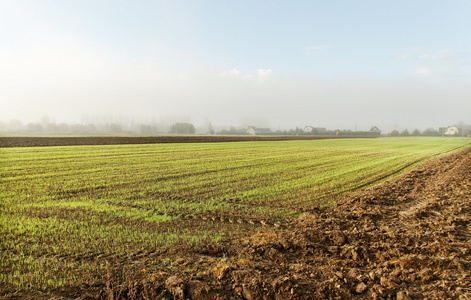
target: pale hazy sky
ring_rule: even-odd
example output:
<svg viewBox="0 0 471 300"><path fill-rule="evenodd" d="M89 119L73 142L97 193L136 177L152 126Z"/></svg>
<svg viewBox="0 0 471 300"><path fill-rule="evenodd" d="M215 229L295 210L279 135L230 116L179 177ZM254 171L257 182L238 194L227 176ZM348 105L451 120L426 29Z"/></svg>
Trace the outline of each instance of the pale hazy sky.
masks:
<svg viewBox="0 0 471 300"><path fill-rule="evenodd" d="M18 118L24 122L39 121L45 114L59 122L79 122L83 115L112 115L148 119L163 116L185 116L198 126L210 120L215 126L251 124L275 129L309 125L345 129L367 130L374 124L384 131L445 126L461 121L471 123L471 0L434 0L252 1L197 0L193 1L51 0L0 0L0 122Z"/></svg>

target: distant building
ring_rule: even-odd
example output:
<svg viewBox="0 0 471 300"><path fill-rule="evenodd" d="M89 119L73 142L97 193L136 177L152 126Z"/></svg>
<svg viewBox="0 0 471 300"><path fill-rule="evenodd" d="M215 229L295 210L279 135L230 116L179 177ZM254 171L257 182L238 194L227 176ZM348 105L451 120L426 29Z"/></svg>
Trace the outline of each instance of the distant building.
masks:
<svg viewBox="0 0 471 300"><path fill-rule="evenodd" d="M446 128L440 128L440 130L444 130L439 132L445 135L450 136L459 135L461 132L460 128L459 128L455 126L450 126Z"/></svg>
<svg viewBox="0 0 471 300"><path fill-rule="evenodd" d="M371 126L370 131L368 132L373 133L380 135L381 134L381 130L376 126Z"/></svg>
<svg viewBox="0 0 471 300"><path fill-rule="evenodd" d="M304 133L310 134L314 134L315 130L314 132L314 127L310 126L305 126L304 129Z"/></svg>
<svg viewBox="0 0 471 300"><path fill-rule="evenodd" d="M325 129L327 128L318 127L316 128L312 126L305 126L304 129L304 133L307 134L325 134L327 130Z"/></svg>
<svg viewBox="0 0 471 300"><path fill-rule="evenodd" d="M247 130L247 133L251 135L264 134L271 134L272 132L270 128L258 128L254 126L249 126Z"/></svg>

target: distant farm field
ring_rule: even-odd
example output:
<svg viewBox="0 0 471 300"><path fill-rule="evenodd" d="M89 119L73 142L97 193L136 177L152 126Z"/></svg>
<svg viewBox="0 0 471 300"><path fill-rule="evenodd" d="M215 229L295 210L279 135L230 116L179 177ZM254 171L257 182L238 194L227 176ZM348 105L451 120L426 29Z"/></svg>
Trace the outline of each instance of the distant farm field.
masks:
<svg viewBox="0 0 471 300"><path fill-rule="evenodd" d="M191 143L128 145L112 145L2 148L0 158L1 171L0 178L0 284L35 290L47 290L83 282L90 282L104 278L111 268L119 268L123 279L138 272L175 269L179 263L170 259L175 253L253 232L262 227L282 230L285 222L305 211L317 206L331 205L347 193L375 184L412 168L432 158L471 146L471 139L449 138L386 138L378 139L301 140L293 141L259 141L228 143ZM181 267L179 271L192 272L191 268Z"/></svg>

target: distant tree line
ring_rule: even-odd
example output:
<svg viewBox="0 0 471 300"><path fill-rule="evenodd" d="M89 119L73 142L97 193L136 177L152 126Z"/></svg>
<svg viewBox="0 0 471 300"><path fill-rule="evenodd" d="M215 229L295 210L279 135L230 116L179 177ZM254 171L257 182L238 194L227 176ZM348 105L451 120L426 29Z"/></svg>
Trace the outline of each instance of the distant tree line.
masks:
<svg viewBox="0 0 471 300"><path fill-rule="evenodd" d="M17 120L6 122L0 122L0 132L4 132L15 133L19 132L23 133L40 134L126 134L130 133L133 134L157 134L158 132L157 126L152 124L134 124L127 126L117 123L91 124L93 123L85 124L76 123L74 124L60 123L32 122L25 124Z"/></svg>
<svg viewBox="0 0 471 300"><path fill-rule="evenodd" d="M196 131L194 125L190 123L174 123L170 128L169 133L172 134L195 134Z"/></svg>
<svg viewBox="0 0 471 300"><path fill-rule="evenodd" d="M275 135L280 136L278 135L287 136L334 136L338 135L347 136L378 136L379 133L367 131L338 130L326 130L322 132L316 132L316 131L308 133L299 128L284 130L279 130L268 132L264 132L263 135ZM241 128L237 129L234 127L230 127L230 129L224 129L217 132L217 134L222 135L249 135L246 128Z"/></svg>
<svg viewBox="0 0 471 300"><path fill-rule="evenodd" d="M436 136L440 136L444 135L437 130L432 128L428 128L422 132L418 129L414 129L410 134L407 128L400 132L398 130L394 130L389 133L389 135L394 137L403 136L429 136L431 137ZM463 136L470 137L471 135L471 126L469 125L465 125L461 127L461 133L457 135L459 136Z"/></svg>
<svg viewBox="0 0 471 300"><path fill-rule="evenodd" d="M122 134L143 134L147 135L158 134L168 133L160 131L155 124L123 124L117 123L91 124L74 124L43 122L32 122L25 124L16 120L5 123L0 121L0 132L13 133L49 134ZM194 125L190 123L174 123L170 128L167 132L171 134L195 134L196 130Z"/></svg>
<svg viewBox="0 0 471 300"><path fill-rule="evenodd" d="M216 134L223 135L248 135L247 129L245 128L240 128L236 129L235 127L231 126L230 129L225 129L221 130Z"/></svg>
<svg viewBox="0 0 471 300"><path fill-rule="evenodd" d="M323 135L331 135L350 136L379 136L380 134L380 132L365 131L361 131L343 130L339 130L333 131L327 130L325 134Z"/></svg>
<svg viewBox="0 0 471 300"><path fill-rule="evenodd" d="M145 135L166 134L195 134L197 130L193 124L188 122L181 122L175 123L169 127L165 126L161 131L155 123L142 123L126 122L122 123L116 122L71 124L50 122L48 118L44 118L39 122L31 122L24 125L21 121L15 120L4 122L0 121L0 132L9 133L51 134L87 134L91 135L98 134L141 134ZM297 127L294 129L284 130L264 131L262 135L297 136L378 136L380 132L343 130L330 130L324 129L320 131L305 132ZM223 135L249 135L247 128L237 128L232 126L228 129L224 129L216 131L210 123L206 129L198 128L199 133ZM415 129L411 132L407 129L401 131L395 130L391 131L388 135L393 137L398 136L443 136L437 129L429 128L422 131ZM457 125L460 129L459 136L471 136L471 125L460 123Z"/></svg>

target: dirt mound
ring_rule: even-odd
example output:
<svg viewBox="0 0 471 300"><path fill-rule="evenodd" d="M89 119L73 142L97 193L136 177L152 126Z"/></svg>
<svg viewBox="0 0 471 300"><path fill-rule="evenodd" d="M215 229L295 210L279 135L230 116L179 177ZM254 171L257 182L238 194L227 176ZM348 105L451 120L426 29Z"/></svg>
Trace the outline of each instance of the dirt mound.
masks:
<svg viewBox="0 0 471 300"><path fill-rule="evenodd" d="M207 245L180 261L187 269L191 268L195 272L165 272L148 274L144 272L138 279L121 283L114 282L111 278L101 283L83 284L79 287L68 287L55 293L56 296L91 298L106 298L151 299L164 297L178 299L394 299L471 299L471 148L436 159L408 174L343 199L337 206L326 209L312 209L282 228L266 227L252 236L223 243Z"/></svg>

